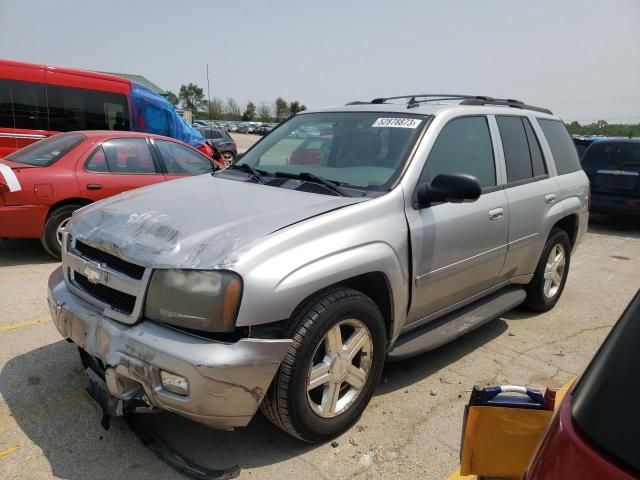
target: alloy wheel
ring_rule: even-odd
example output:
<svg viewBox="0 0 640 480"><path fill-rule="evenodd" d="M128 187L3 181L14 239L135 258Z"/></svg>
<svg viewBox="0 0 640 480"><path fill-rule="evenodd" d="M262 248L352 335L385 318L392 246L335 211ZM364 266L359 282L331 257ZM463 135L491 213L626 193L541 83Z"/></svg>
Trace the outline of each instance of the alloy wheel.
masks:
<svg viewBox="0 0 640 480"><path fill-rule="evenodd" d="M366 325L358 319L348 319L340 322L329 329L318 345L314 354L309 368L307 386L307 397L309 404L314 412L321 417L326 418L336 417L347 410L356 400L364 388L372 367L372 360L373 344L371 335Z"/></svg>
<svg viewBox="0 0 640 480"><path fill-rule="evenodd" d="M69 218L64 219L59 225L56 231L56 240L59 246L62 247L62 242L63 232L68 222L70 221L71 217L67 217Z"/></svg>
<svg viewBox="0 0 640 480"><path fill-rule="evenodd" d="M564 246L560 244L556 244L550 251L545 267L544 278L544 284L543 289L545 297L552 298L557 294L561 286L565 271L566 258Z"/></svg>

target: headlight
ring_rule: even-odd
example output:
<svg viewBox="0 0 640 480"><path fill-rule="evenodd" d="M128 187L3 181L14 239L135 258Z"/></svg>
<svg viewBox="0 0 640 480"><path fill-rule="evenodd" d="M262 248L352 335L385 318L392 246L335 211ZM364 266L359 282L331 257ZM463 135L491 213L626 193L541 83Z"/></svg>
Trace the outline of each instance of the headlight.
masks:
<svg viewBox="0 0 640 480"><path fill-rule="evenodd" d="M242 293L242 280L237 274L227 271L179 270L157 270L153 273L145 304L145 316L149 318L160 322L190 329L214 332L228 332L234 329Z"/></svg>

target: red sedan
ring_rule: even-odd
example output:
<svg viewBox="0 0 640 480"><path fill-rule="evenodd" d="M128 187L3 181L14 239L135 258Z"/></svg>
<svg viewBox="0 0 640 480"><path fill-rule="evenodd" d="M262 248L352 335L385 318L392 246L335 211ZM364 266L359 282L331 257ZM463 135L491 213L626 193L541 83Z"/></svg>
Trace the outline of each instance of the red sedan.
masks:
<svg viewBox="0 0 640 480"><path fill-rule="evenodd" d="M40 238L45 249L53 256L59 258L61 250L59 228L66 223L74 211L88 204L125 191L186 176L212 172L214 168L212 161L198 151L174 139L145 133L102 131L80 131L59 134L30 145L0 160L0 238Z"/></svg>

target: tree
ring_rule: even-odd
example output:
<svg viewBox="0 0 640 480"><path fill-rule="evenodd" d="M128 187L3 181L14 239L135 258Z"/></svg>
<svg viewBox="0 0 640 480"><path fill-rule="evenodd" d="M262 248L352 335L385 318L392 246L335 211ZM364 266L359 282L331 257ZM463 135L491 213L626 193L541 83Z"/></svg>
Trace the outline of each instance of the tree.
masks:
<svg viewBox="0 0 640 480"><path fill-rule="evenodd" d="M240 107L236 101L230 97L226 101L224 111L228 120L240 120L242 116Z"/></svg>
<svg viewBox="0 0 640 480"><path fill-rule="evenodd" d="M223 118L224 110L224 102L222 99L214 97L208 105L208 113L211 119L215 119L217 120Z"/></svg>
<svg viewBox="0 0 640 480"><path fill-rule="evenodd" d="M178 96L174 93L170 91L167 91L165 96L166 98L174 107L178 105L179 101L179 100Z"/></svg>
<svg viewBox="0 0 640 480"><path fill-rule="evenodd" d="M298 101L292 101L289 105L289 115L292 116L302 111L306 110L306 106Z"/></svg>
<svg viewBox="0 0 640 480"><path fill-rule="evenodd" d="M257 110L257 117L260 122L262 122L266 123L271 122L272 118L272 112L271 107L267 104L263 102L264 103L261 103Z"/></svg>
<svg viewBox="0 0 640 480"><path fill-rule="evenodd" d="M598 135L620 137L640 137L640 124L610 124L602 119L586 125L582 125L578 122L574 121L566 125L569 131L573 135Z"/></svg>
<svg viewBox="0 0 640 480"><path fill-rule="evenodd" d="M256 109L255 104L250 101L249 101L246 107L245 111L242 115L242 120L245 121L253 121L256 115Z"/></svg>
<svg viewBox="0 0 640 480"><path fill-rule="evenodd" d="M275 119L278 123L284 120L289 116L289 105L282 97L278 97L275 102L275 109L274 107L275 115Z"/></svg>
<svg viewBox="0 0 640 480"><path fill-rule="evenodd" d="M190 111L195 112L202 110L205 106L205 102L203 89L192 83L187 84L189 85L181 85L178 97L183 108Z"/></svg>

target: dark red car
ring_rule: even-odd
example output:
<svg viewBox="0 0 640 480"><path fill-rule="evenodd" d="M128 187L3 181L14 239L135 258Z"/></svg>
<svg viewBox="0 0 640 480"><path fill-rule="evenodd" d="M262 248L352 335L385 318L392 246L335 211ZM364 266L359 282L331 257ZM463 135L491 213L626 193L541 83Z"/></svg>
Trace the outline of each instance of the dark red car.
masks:
<svg viewBox="0 0 640 480"><path fill-rule="evenodd" d="M198 151L174 139L145 133L104 131L80 131L59 134L30 145L0 160L0 238L40 238L45 249L59 259L61 248L59 230L78 208L121 192L181 177L212 172L214 168L213 161Z"/></svg>
<svg viewBox="0 0 640 480"><path fill-rule="evenodd" d="M585 372L570 392L565 397L533 459L525 479L530 480L626 480L640 479L640 293L638 292L600 348Z"/></svg>

